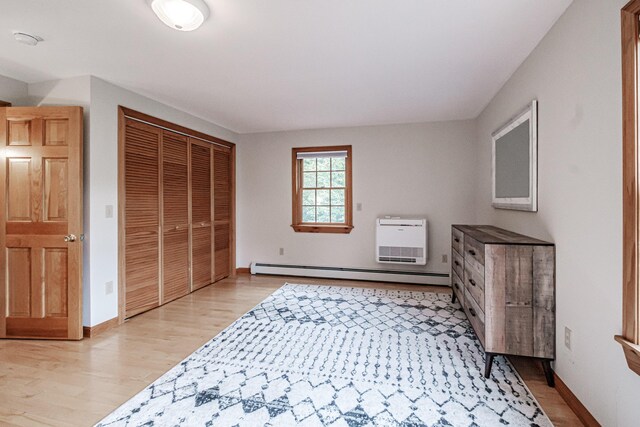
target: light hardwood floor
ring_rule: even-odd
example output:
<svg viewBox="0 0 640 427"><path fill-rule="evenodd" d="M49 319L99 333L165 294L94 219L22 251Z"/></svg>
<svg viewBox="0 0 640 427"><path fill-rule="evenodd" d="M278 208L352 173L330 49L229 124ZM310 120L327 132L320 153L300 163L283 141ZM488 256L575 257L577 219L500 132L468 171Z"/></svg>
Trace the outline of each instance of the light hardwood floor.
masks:
<svg viewBox="0 0 640 427"><path fill-rule="evenodd" d="M77 342L30 341L6 340L0 341L0 426L85 426L92 425L152 382L265 298L285 282L298 283L334 284L346 286L421 290L425 291L448 292L447 288L422 286L285 277L240 275L235 279L226 279L159 308L132 318L123 325L92 338ZM513 362L555 426L578 426L582 425L555 390L547 387L540 367L523 358Z"/></svg>

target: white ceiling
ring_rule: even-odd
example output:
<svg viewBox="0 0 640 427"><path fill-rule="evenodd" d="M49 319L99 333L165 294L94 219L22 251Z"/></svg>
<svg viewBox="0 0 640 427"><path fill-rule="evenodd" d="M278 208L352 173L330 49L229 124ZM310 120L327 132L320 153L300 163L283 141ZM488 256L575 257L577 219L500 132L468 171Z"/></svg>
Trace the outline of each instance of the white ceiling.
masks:
<svg viewBox="0 0 640 427"><path fill-rule="evenodd" d="M462 119L475 118L565 10L572 0L206 0L212 13L201 29L188 33L175 31L162 24L143 0L2 0L0 7L0 74L30 82L92 74L238 132L248 132ZM13 42L12 31L23 31L41 36L46 40L35 48Z"/></svg>

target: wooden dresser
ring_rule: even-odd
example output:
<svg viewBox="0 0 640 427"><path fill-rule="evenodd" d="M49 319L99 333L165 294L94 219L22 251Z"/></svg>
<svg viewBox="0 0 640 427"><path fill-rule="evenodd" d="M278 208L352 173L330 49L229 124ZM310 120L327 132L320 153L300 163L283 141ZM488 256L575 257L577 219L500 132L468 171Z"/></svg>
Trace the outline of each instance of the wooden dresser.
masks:
<svg viewBox="0 0 640 427"><path fill-rule="evenodd" d="M452 263L451 280L453 292L452 302L458 299L485 351L485 377L489 377L494 355L515 355L541 359L548 385L553 386L553 378L550 362L555 359L555 248L554 244L487 225L452 225Z"/></svg>

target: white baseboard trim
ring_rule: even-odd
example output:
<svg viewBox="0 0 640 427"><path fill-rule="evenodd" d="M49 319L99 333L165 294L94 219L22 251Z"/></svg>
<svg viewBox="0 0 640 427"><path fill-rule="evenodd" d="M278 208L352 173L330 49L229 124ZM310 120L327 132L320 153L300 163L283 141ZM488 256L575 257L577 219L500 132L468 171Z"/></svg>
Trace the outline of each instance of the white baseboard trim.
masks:
<svg viewBox="0 0 640 427"><path fill-rule="evenodd" d="M251 274L260 274L293 276L327 278L384 282L407 283L413 284L430 285L450 286L450 282L449 275L444 273L416 272L412 271L390 270L383 270L359 268L306 266L260 263L250 263Z"/></svg>

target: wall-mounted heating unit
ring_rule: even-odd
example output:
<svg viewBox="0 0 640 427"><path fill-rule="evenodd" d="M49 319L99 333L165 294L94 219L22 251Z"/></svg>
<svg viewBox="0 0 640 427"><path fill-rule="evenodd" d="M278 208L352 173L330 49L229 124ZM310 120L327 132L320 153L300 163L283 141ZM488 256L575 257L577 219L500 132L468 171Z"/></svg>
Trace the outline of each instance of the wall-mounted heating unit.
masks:
<svg viewBox="0 0 640 427"><path fill-rule="evenodd" d="M427 244L428 228L426 219L413 219L393 217L386 217L376 219L376 262L381 263L426 265L427 257Z"/></svg>

